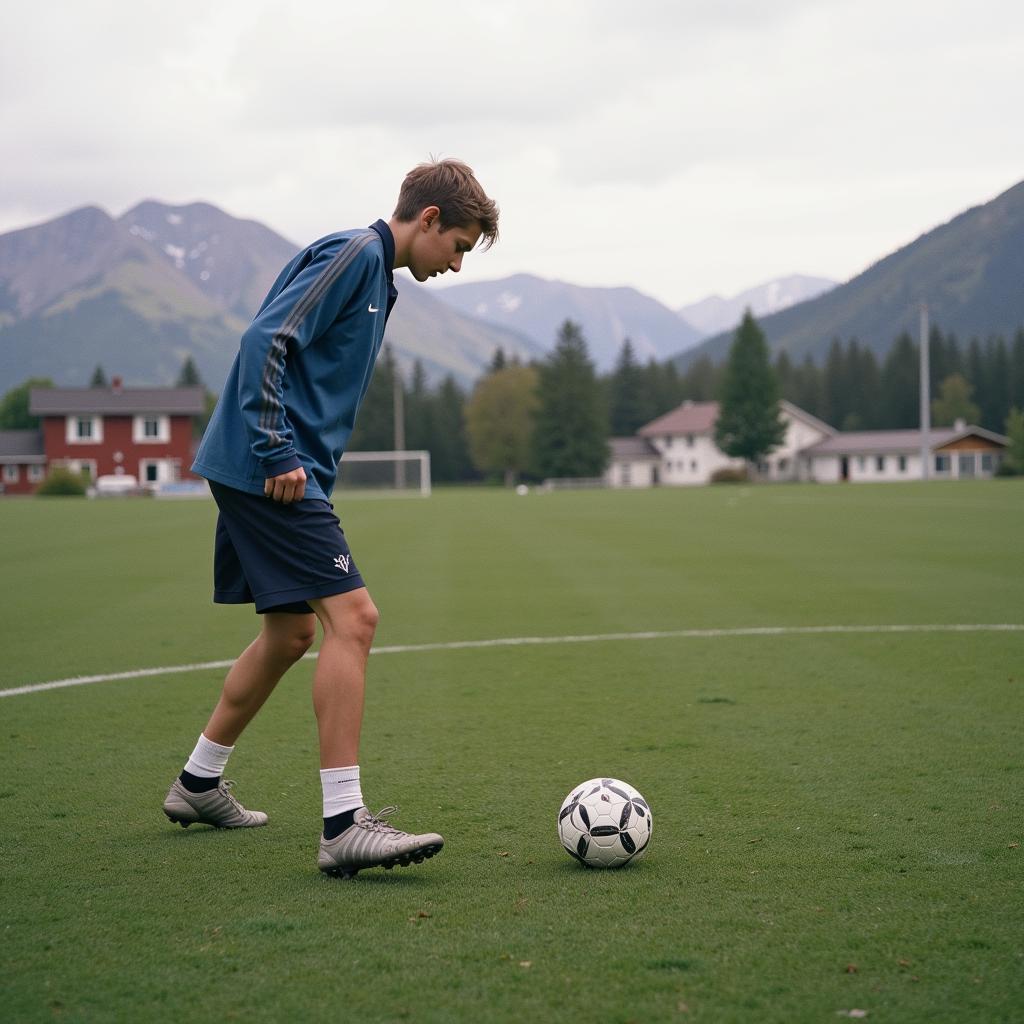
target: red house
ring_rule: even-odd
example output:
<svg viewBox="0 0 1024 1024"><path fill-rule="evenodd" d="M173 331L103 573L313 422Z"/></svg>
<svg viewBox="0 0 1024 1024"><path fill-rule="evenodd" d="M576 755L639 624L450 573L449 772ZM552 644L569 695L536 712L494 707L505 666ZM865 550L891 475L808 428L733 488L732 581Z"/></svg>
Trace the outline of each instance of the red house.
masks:
<svg viewBox="0 0 1024 1024"><path fill-rule="evenodd" d="M32 388L29 395L29 413L41 418L41 431L0 431L0 479L5 494L33 492L51 467L60 466L85 474L94 481L103 476L132 476L142 486L168 483L193 477L189 470L193 454L192 418L205 412L205 395L202 388L125 388L116 376L108 388Z"/></svg>
<svg viewBox="0 0 1024 1024"><path fill-rule="evenodd" d="M0 430L0 494L28 494L33 492L46 476L46 459L41 431L31 430Z"/></svg>

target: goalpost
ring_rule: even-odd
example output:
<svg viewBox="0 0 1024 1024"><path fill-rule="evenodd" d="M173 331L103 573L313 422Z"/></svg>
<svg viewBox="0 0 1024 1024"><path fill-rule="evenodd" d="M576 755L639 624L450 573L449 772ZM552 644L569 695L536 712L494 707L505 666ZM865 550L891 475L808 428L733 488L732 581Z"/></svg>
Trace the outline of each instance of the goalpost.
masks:
<svg viewBox="0 0 1024 1024"><path fill-rule="evenodd" d="M338 472L337 489L347 493L378 493L429 496L431 492L430 453L425 450L406 451L346 451L342 457Z"/></svg>

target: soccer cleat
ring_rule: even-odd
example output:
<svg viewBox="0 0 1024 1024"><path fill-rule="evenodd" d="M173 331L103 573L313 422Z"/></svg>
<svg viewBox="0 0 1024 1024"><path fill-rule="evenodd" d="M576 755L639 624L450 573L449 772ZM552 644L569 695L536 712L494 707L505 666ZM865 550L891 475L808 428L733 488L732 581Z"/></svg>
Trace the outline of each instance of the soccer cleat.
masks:
<svg viewBox="0 0 1024 1024"><path fill-rule="evenodd" d="M230 792L233 781L222 781L215 789L200 793L191 792L185 788L179 779L175 779L163 804L163 811L171 822L179 823L184 829L193 823L202 823L218 828L244 828L264 826L268 819L266 813L259 811L248 811Z"/></svg>
<svg viewBox="0 0 1024 1024"><path fill-rule="evenodd" d="M319 870L336 877L352 879L360 869L381 866L386 869L418 863L440 852L444 844L443 837L434 833L412 835L398 830L387 823L386 818L398 812L394 806L384 808L374 816L364 806L355 812L353 824L334 839L328 840L321 836L318 860Z"/></svg>

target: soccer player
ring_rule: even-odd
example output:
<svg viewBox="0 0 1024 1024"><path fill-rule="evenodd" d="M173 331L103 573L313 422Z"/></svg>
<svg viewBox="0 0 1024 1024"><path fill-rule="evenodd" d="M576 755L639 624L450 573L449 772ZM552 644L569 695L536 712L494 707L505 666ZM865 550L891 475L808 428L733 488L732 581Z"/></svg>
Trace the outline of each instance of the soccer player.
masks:
<svg viewBox="0 0 1024 1024"><path fill-rule="evenodd" d="M283 270L245 333L192 468L207 479L219 509L214 552L214 602L253 603L262 620L260 633L229 670L218 702L180 776L173 782L162 809L172 822L242 828L266 825L267 814L242 807L221 777L234 744L285 673L312 646L318 619L324 633L313 678L313 701L319 738L324 820L318 862L321 871L348 878L363 868L417 863L441 851L443 840L437 833L407 834L387 823L394 807L371 815L362 797L358 752L364 699L365 668L379 617L329 501L340 462L380 349L387 319L397 298L392 270L406 266L418 282L461 268L463 258L482 238L486 249L497 239L498 211L465 163L448 159L418 165L406 176L391 220L326 236L300 252Z"/></svg>

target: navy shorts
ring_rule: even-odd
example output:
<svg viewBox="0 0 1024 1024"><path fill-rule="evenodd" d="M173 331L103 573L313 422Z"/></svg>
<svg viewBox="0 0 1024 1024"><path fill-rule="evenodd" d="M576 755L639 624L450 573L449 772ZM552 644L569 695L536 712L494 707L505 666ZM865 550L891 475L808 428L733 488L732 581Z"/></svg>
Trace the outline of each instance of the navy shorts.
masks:
<svg viewBox="0 0 1024 1024"><path fill-rule="evenodd" d="M348 592L365 586L332 505L325 500L312 498L286 504L210 482L210 488L219 509L215 539L214 568L214 602L226 604L255 603L257 613L273 612L312 613L308 600Z"/></svg>

